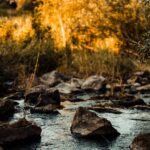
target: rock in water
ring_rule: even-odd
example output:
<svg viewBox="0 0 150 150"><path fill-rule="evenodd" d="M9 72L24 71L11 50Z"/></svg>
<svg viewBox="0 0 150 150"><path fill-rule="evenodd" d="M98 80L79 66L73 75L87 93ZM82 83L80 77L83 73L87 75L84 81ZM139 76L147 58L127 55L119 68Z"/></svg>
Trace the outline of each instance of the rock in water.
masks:
<svg viewBox="0 0 150 150"><path fill-rule="evenodd" d="M59 114L58 109L61 109L63 107L59 105L57 105L49 104L45 106L35 107L31 108L31 113L40 113L53 114Z"/></svg>
<svg viewBox="0 0 150 150"><path fill-rule="evenodd" d="M33 87L27 90L24 95L26 102L28 101L30 103L37 103L37 100L40 94L45 92L48 88L47 86L43 85L40 85Z"/></svg>
<svg viewBox="0 0 150 150"><path fill-rule="evenodd" d="M38 138L40 138L41 134L41 128L31 122L30 122L25 119L20 119L20 120L12 124L4 124L0 125L0 145L3 145L15 143L19 141L23 141L22 142L29 140L33 140L33 141Z"/></svg>
<svg viewBox="0 0 150 150"><path fill-rule="evenodd" d="M112 126L111 122L104 118L99 117L93 112L89 111L82 107L79 107L74 117L71 127L71 133L76 136L79 137L83 137L88 138L93 137L91 138L96 138L98 137L102 139L105 138L111 139L119 135L119 132L115 129Z"/></svg>
<svg viewBox="0 0 150 150"><path fill-rule="evenodd" d="M135 138L130 146L130 149L133 150L150 150L150 133L146 133L148 134L141 134L136 137Z"/></svg>
<svg viewBox="0 0 150 150"><path fill-rule="evenodd" d="M105 90L106 88L106 79L104 77L100 76L93 75L95 76L91 76L86 79L83 83L81 88L85 90L98 90L96 91L101 90Z"/></svg>
<svg viewBox="0 0 150 150"><path fill-rule="evenodd" d="M55 90L47 88L45 85L38 85L40 86L36 86L28 90L25 95L26 99L26 102L31 103L38 105L41 105L54 104L60 105L60 95L58 90Z"/></svg>
<svg viewBox="0 0 150 150"><path fill-rule="evenodd" d="M38 102L36 106L44 106L49 104L60 105L61 99L60 98L60 94L58 90L54 90L56 91L47 91L43 93L41 93L41 94L38 98Z"/></svg>

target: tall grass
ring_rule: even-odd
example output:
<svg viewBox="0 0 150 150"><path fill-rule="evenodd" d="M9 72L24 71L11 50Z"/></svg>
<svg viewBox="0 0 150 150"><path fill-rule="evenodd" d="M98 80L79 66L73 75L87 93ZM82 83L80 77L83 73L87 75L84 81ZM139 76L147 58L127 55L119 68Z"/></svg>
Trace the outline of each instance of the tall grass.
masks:
<svg viewBox="0 0 150 150"><path fill-rule="evenodd" d="M31 14L24 15L1 17L0 18L0 56L1 60L0 65L0 69L2 73L3 78L10 79L10 76L12 79L18 76L20 70L20 66L24 65L25 71L28 74L33 73L35 64L36 62L38 52L39 54L39 62L37 65L37 73L43 73L49 71L53 69L57 66L57 61L58 55L55 51L54 43L53 40L49 34L47 37L41 36L40 38L38 37L35 29L33 28L32 23L32 19L33 19Z"/></svg>
<svg viewBox="0 0 150 150"><path fill-rule="evenodd" d="M68 58L65 56L63 57L65 57L60 65L59 69L61 72L75 74L73 75L79 76L88 77L86 76L97 74L106 76L110 77L110 79L115 78L119 80L122 78L122 79L126 79L128 76L128 75L132 73L136 68L135 64L133 63L131 58L127 58L127 57L121 54L117 54L113 52L110 52L110 50L102 50L98 52L89 51L85 50L75 50L77 51L70 52L70 56ZM68 66L65 60L69 59L68 61L70 62Z"/></svg>

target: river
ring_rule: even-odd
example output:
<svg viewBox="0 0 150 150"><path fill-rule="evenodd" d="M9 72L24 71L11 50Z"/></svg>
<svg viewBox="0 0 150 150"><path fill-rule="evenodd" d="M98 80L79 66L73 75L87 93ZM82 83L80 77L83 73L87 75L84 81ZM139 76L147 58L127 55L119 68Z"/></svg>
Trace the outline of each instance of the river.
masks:
<svg viewBox="0 0 150 150"><path fill-rule="evenodd" d="M70 102L66 102L64 103L65 107L64 109L60 110L60 114L32 114L28 111L27 110L26 115L27 119L36 122L42 129L42 131L41 140L35 143L25 145L21 146L21 145L10 147L9 150L129 150L129 146L131 143L134 137L140 133L145 133L150 132L150 116L149 111L132 109L124 109L120 110L124 113L119 114L105 113L97 113L98 115L106 118L111 121L113 127L117 129L121 134L115 140L111 141L106 140L100 141L102 140L93 141L95 140L80 139L73 137L70 132L70 128L76 108L80 106L90 106L95 103L99 100L88 100L90 101L76 102L77 103ZM23 113L24 112L20 111L16 113L12 119L12 121L17 120L23 116ZM143 98L146 103L150 103L150 93L149 95L144 98ZM20 109L24 107L23 100L22 99L20 102L19 100L19 105ZM86 97L86 98L90 95L84 94L86 95L78 95L77 97L82 98Z"/></svg>

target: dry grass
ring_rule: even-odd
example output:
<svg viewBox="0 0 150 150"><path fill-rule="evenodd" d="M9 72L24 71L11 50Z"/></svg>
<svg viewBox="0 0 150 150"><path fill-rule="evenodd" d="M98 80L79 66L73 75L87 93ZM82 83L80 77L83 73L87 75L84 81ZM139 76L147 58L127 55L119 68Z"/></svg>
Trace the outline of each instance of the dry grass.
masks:
<svg viewBox="0 0 150 150"><path fill-rule="evenodd" d="M67 57L63 58L63 60L59 68L60 71L65 73L68 74L73 74L76 76L88 77L86 76L97 74L107 76L111 79L109 80L113 80L115 79L120 81L121 80L125 79L131 74L135 71L136 67L137 66L133 63L131 58L128 58L120 54L118 54L105 50L96 53L94 52L85 50L85 51L77 50L79 51L77 51L70 53L69 57ZM69 63L65 62L67 61L71 63Z"/></svg>
<svg viewBox="0 0 150 150"><path fill-rule="evenodd" d="M145 2L136 0L124 1L117 0L113 1L102 0L99 4L96 0L90 2L77 0L77 2L72 1L60 0L55 1L49 0L37 0L44 3L39 3L36 8L34 14L24 12L24 7L30 7L31 3L31 0L26 1L22 0L19 0L17 10L10 10L6 13L4 9L0 11L0 54L1 60L0 65L0 69L3 73L2 77L11 72L14 77L20 74L20 79L24 83L23 78L27 78L28 74L32 73L31 81L34 77L36 71L39 74L49 71L55 68L59 65L58 69L62 72L84 77L94 74L99 74L109 76L111 81L115 79L121 80L124 79L136 69L149 69L149 64L141 63L129 56L125 55L127 49L131 49L132 53L137 52L136 45L131 47L129 43L140 43L141 39L141 35L149 30L149 21L148 17L149 3L145 5ZM39 54L38 65L37 62L37 54ZM140 53L146 53L143 49ZM142 46L147 44L143 42ZM141 40L145 41L145 38Z"/></svg>

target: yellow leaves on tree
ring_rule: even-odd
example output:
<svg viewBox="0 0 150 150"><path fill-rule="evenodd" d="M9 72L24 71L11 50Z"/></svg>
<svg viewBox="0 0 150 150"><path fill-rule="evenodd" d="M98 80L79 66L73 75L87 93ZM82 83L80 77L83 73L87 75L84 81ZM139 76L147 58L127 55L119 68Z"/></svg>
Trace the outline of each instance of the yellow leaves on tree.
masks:
<svg viewBox="0 0 150 150"><path fill-rule="evenodd" d="M32 26L32 17L28 15L24 15L26 16L16 17L18 16L14 17L5 17L0 19L0 40L9 40L9 38L10 38L16 42L17 43L21 42L25 40L27 39L25 38L32 38L34 35L35 34L33 29Z"/></svg>
<svg viewBox="0 0 150 150"><path fill-rule="evenodd" d="M135 21L140 21L144 20L144 16L139 12L142 11L143 2L139 0L127 0L123 1L117 0L112 1L104 0L99 1L95 0L54 0L56 1L50 0L40 0L40 4L37 8L41 22L42 27L51 26L52 34L58 47L65 47L67 43L71 44L73 49L76 48L81 49L85 48L90 49L95 51L99 51L101 49L105 49L113 51L118 52L120 48L123 43L122 38L123 38L122 27L122 22L127 23L127 24L131 22L134 24Z"/></svg>

